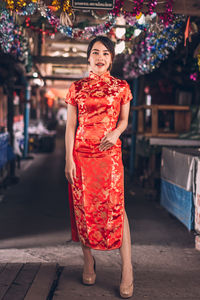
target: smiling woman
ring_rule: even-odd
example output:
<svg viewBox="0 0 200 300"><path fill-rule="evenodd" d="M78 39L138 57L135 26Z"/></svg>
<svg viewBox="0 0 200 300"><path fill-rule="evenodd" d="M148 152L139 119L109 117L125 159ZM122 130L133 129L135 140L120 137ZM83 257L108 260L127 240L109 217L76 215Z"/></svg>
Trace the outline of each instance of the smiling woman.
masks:
<svg viewBox="0 0 200 300"><path fill-rule="evenodd" d="M101 75L102 74L107 70L111 70L113 61L115 56L115 52L114 45L111 40L103 36L99 36L92 40L88 47L87 54L87 58L91 68L92 69L97 72L97 74ZM97 65L95 68L95 64L99 64L99 69Z"/></svg>
<svg viewBox="0 0 200 300"><path fill-rule="evenodd" d="M102 43L98 42L96 42L91 51L91 52L90 56L88 60L92 69L94 70L96 74L100 75L107 71L110 67L111 63L111 55L110 53Z"/></svg>
<svg viewBox="0 0 200 300"><path fill-rule="evenodd" d="M83 283L88 284L94 284L96 279L95 264L90 248L98 250L107 250L120 249L122 261L122 272L120 288L120 295L124 298L130 297L133 293L133 279L131 257L131 246L129 225L124 206L124 179L122 159L120 135L127 128L130 103L132 96L128 83L124 80L118 79L111 76L109 70L111 68L114 57L114 45L111 40L104 36L99 36L90 42L87 53L88 60L91 70L88 77L72 83L66 98L66 103L68 103L68 112L66 128L66 161L65 174L70 184L69 191L72 195L73 201L70 206L71 208L72 239L75 241L81 241L84 257ZM76 131L77 119L78 114L79 125Z"/></svg>

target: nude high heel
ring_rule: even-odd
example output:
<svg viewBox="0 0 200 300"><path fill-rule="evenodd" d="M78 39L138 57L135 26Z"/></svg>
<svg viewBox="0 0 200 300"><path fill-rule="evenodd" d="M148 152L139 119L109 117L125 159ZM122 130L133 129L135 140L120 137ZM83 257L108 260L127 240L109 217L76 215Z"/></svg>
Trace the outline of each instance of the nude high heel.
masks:
<svg viewBox="0 0 200 300"><path fill-rule="evenodd" d="M133 282L128 286L122 286L120 283L120 294L121 298L129 298L133 296Z"/></svg>
<svg viewBox="0 0 200 300"><path fill-rule="evenodd" d="M96 280L96 262L94 257L93 256L94 262L94 272L87 272L89 273L83 272L82 276L82 280L83 284L88 285L94 285Z"/></svg>
<svg viewBox="0 0 200 300"><path fill-rule="evenodd" d="M129 298L133 296L134 281L134 279L130 285L122 285L121 283L121 279L120 282L120 294L121 298L125 298L123 299ZM121 278L122 280L122 276L121 274Z"/></svg>

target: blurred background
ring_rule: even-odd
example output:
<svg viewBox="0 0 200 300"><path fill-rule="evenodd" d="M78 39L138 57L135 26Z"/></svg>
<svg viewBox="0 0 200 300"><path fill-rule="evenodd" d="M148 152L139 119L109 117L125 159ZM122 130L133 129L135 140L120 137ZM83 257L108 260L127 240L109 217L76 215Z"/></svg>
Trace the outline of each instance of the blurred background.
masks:
<svg viewBox="0 0 200 300"><path fill-rule="evenodd" d="M176 256L182 257L180 253L183 248L200 250L200 79L200 0L168 0L108 1L24 0L14 1L2 0L0 4L0 243L2 262L43 262L58 261L63 264L80 262L80 254L71 241L67 183L64 175L65 155L64 139L67 116L67 105L65 99L69 86L72 82L88 76L89 71L86 52L89 41L96 36L103 35L110 37L115 44L116 55L111 73L115 77L127 80L133 94L128 127L121 137L125 175L125 185L126 203L137 260L141 260L141 253L152 256L153 263L163 267L170 260L156 260L166 245L175 253L169 252L173 258L172 265L184 273L182 260L176 262ZM190 264L194 266L199 257L192 251ZM162 289L158 290L153 299L159 299ZM76 262L70 255L72 248L75 254ZM170 299L176 299L172 288ZM199 287L199 282L195 281L195 288ZM151 250L142 247L152 246ZM197 291L194 287L194 300Z"/></svg>

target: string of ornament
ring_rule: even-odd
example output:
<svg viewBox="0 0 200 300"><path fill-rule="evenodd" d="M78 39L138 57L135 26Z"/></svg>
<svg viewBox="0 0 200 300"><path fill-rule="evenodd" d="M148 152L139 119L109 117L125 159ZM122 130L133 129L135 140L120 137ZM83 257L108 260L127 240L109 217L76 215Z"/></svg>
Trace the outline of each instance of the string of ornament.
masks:
<svg viewBox="0 0 200 300"><path fill-rule="evenodd" d="M165 13L161 14L162 13L158 14L158 15L164 24L167 25L173 22L174 18L173 12L172 14L174 0L168 0L166 3L166 8Z"/></svg>
<svg viewBox="0 0 200 300"><path fill-rule="evenodd" d="M52 10L45 5L46 4L39 2L41 3L31 3L24 7L23 8L20 12L17 12L18 15L23 16L33 15L37 9L40 12L41 16L47 19L50 24L63 34L69 37L75 37L81 39L81 38L88 39L96 35L107 34L115 24L116 20L114 16L110 15L109 16L108 21L107 21L103 24L99 24L96 26L92 26L86 27L83 29L74 28L73 30L71 26L62 25L59 18L53 14Z"/></svg>
<svg viewBox="0 0 200 300"><path fill-rule="evenodd" d="M115 0L115 7L109 13L109 15L116 17L122 14L126 17L134 16L134 17L140 14L143 8L144 0L133 0L132 3L133 3L132 10L131 12L126 12L128 11L123 10L124 1L122 0ZM71 0L52 0L52 4L51 5L57 10L61 10L61 17L62 19L66 18L67 20L66 24L67 22L70 26L70 19L69 17L73 15L73 10L71 4ZM15 5L15 1L11 0L4 0L7 4L8 9L11 10L15 10L18 12L21 10L23 10L28 6L30 1L35 4L45 6L45 5L42 1L36 0L17 0ZM164 24L167 25L173 21L173 13L172 11L174 0L166 0L166 7L165 12L161 14L162 13L158 14ZM147 4L148 6L148 10L145 14L153 14L158 4L158 0L149 0Z"/></svg>
<svg viewBox="0 0 200 300"><path fill-rule="evenodd" d="M94 26L85 27L84 29L72 28L72 24L69 26L61 24L61 19L54 15L51 9L45 5L42 1L35 0L31 0L31 3L28 4L27 1L20 0L16 3L21 9L17 11L17 15L25 16L32 15L38 10L43 17L47 19L50 24L56 28L54 29L59 31L63 34L69 37L73 37L79 39L88 39L94 36L105 34L109 33L111 29L112 29L116 22L116 17L122 13L126 20L127 24L134 26L135 29L145 30L148 25L140 24L138 23L138 19L141 15L140 11L141 11L144 0L134 0L133 5L133 11L129 13L122 10L123 5L125 1L116 0L114 9L108 14L108 19L105 23ZM56 9L62 9L62 13L72 14L72 10L69 0L53 0L52 5ZM166 6L168 17L166 17L166 13L164 19L165 23L169 20L169 16L172 12L172 6L173 0L167 0ZM152 14L157 4L157 0L149 0L149 13ZM3 0L8 4L9 9L13 9L14 1L12 0ZM170 20L172 21L172 17Z"/></svg>
<svg viewBox="0 0 200 300"><path fill-rule="evenodd" d="M14 27L13 18L12 18L7 10L5 10L1 12L0 17L0 42L1 48L4 53L9 53L11 49L14 38Z"/></svg>
<svg viewBox="0 0 200 300"><path fill-rule="evenodd" d="M136 78L141 75L146 74L151 72L160 66L161 62L165 60L169 56L170 52L175 50L178 44L183 38L182 29L184 22L184 18L180 17L175 17L173 23L165 26L160 22L158 25L154 25L150 26L148 30L144 33L144 37L141 41L134 44L131 50L132 54L126 53L124 59L125 63L123 69L125 79L132 78ZM152 28L152 26L156 26L156 28Z"/></svg>
<svg viewBox="0 0 200 300"><path fill-rule="evenodd" d="M27 71L30 71L32 65L32 61L30 51L28 40L29 39L25 36L23 34L22 28L15 24L14 23L13 17L9 14L8 10L5 10L1 12L0 17L0 43L2 51L5 53L11 54L14 58L21 62L25 65Z"/></svg>
<svg viewBox="0 0 200 300"><path fill-rule="evenodd" d="M141 14L143 8L144 0L134 0L132 1L133 5L132 10L131 12L126 12L128 11L123 10L123 6L124 2L125 1L117 0L115 2L115 8L109 13L112 14L114 16L119 16L120 12L127 20L131 17L135 17ZM165 12L161 14L162 13L158 14L164 25L167 25L173 22L173 6L174 0L166 0L166 5ZM148 3L148 9L147 13L144 13L144 15L148 15L146 14L152 15L155 11L158 4L158 1L156 0L149 0Z"/></svg>
<svg viewBox="0 0 200 300"><path fill-rule="evenodd" d="M35 26L31 23L31 18L29 17L25 17L25 24L26 28L28 28L35 32L37 32L43 35L48 35L50 36L55 35L56 31L57 33L57 29L55 27L51 29L53 30L51 31L46 29L46 30L41 29L43 28L39 28Z"/></svg>

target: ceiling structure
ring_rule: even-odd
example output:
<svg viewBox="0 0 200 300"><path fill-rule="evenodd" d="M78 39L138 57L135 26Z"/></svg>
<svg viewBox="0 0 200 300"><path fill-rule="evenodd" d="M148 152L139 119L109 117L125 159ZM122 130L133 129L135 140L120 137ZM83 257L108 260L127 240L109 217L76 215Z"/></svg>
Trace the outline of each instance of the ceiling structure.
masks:
<svg viewBox="0 0 200 300"><path fill-rule="evenodd" d="M35 69L45 81L47 86L61 89L65 89L69 86L70 82L83 77L87 74L88 68L86 57L86 53L88 42L87 40L75 40L68 38L60 33L56 33L55 36L46 36L41 39L35 44L36 39L32 39L33 54L34 54L33 58ZM181 14L200 17L200 0L174 0L173 12L177 14ZM100 23L106 22L93 17L90 11L79 11L75 11L76 18L74 24L75 28L77 23L78 24L87 20L90 26ZM158 4L156 8L156 12L164 12L165 10L166 0L158 0ZM130 12L133 4L131 0L124 0L124 9ZM148 1L144 1L143 12L147 11L148 5L147 7ZM52 0L46 0L44 4L51 5ZM119 21L115 26L123 27ZM106 11L101 11L102 15L106 13ZM37 19L37 16L32 17ZM40 45L41 41L43 45Z"/></svg>

